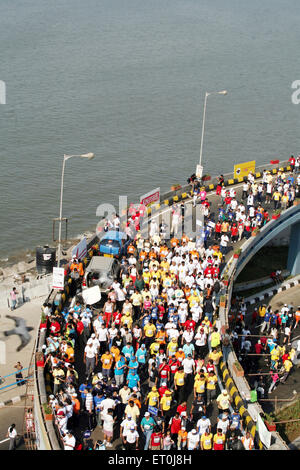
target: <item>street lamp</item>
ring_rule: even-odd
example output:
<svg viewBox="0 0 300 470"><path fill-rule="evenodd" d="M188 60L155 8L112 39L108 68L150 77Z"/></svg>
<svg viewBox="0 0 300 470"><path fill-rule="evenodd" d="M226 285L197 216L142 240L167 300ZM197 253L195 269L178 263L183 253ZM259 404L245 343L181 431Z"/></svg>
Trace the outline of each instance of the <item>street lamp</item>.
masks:
<svg viewBox="0 0 300 470"><path fill-rule="evenodd" d="M61 255L61 241L62 221L62 210L63 194L64 176L65 168L65 164L67 160L74 157L85 158L89 160L93 159L94 157L94 153L86 153L88 154L74 155L64 155L63 162L61 181L60 205L59 226L58 250L57 261L57 267L61 266L60 265Z"/></svg>
<svg viewBox="0 0 300 470"><path fill-rule="evenodd" d="M196 176L199 178L203 177L202 176L203 171L202 160L203 141L204 135L205 123L206 111L207 99L209 95L214 94L225 95L227 94L227 90L221 90L223 91L213 92L206 92L205 94L204 107L203 113L202 130L201 141L200 148L200 152L199 165L197 165L196 172Z"/></svg>

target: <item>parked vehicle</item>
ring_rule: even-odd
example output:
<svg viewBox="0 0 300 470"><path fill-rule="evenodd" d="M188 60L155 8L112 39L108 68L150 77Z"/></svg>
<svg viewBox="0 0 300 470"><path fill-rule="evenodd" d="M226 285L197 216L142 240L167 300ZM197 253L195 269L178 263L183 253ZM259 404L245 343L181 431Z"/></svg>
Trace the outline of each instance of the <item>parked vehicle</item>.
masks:
<svg viewBox="0 0 300 470"><path fill-rule="evenodd" d="M90 262L85 271L82 288L84 289L96 286L99 286L101 292L106 293L108 292L114 280L119 277L120 267L119 261L115 258L111 258L100 256L93 256Z"/></svg>
<svg viewBox="0 0 300 470"><path fill-rule="evenodd" d="M121 258L122 256L127 254L127 248L131 240L129 238L127 241L127 235L123 232L112 230L106 233L101 239L99 245L99 250L104 256L109 257L114 257Z"/></svg>

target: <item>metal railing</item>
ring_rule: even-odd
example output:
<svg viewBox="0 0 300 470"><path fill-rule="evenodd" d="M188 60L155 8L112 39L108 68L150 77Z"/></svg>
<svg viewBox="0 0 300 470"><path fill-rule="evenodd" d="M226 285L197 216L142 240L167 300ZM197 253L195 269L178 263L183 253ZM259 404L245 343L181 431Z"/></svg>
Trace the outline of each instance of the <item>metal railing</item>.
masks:
<svg viewBox="0 0 300 470"><path fill-rule="evenodd" d="M0 392L8 388L12 387L16 385L20 385L20 382L22 382L22 385L25 385L26 381L30 376L25 376L27 377L18 378L18 380L17 381L6 385L2 387L0 387ZM28 368L24 368L22 369L17 371L0 377L0 384L2 384L6 382L6 380L5 379L9 377L16 376L16 374L21 373L24 371L30 369Z"/></svg>

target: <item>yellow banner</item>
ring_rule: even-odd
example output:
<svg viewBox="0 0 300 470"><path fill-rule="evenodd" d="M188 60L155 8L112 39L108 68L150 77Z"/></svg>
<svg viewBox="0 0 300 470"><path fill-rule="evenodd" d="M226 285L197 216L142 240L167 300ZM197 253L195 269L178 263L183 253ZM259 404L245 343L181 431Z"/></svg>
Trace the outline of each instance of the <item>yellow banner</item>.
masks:
<svg viewBox="0 0 300 470"><path fill-rule="evenodd" d="M246 176L251 172L255 173L255 169L256 161L250 161L248 162L240 163L236 165L234 165L234 179Z"/></svg>

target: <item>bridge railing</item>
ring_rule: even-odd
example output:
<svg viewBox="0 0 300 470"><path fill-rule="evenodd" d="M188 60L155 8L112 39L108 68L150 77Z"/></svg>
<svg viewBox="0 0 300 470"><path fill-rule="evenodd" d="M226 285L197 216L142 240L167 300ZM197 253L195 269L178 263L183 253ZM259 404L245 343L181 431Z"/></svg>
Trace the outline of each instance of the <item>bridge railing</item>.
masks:
<svg viewBox="0 0 300 470"><path fill-rule="evenodd" d="M289 208L281 213L279 219L272 220L263 227L255 237L251 237L242 245L240 257L236 258L232 257L228 262L222 276L228 277L228 285L224 293L226 297L226 307L220 308L220 319L222 327L225 329L229 324L228 319L231 306L231 301L234 283L235 280L243 268L260 249L286 227L298 221L300 216L300 204ZM249 385L245 377L238 377L236 371L233 365L239 361L233 349L229 354L227 363L229 372L233 378L239 392L247 404L247 409L254 423L258 414L262 413L263 411L258 403L250 403L250 390ZM276 432L277 443L283 448L287 448L287 446Z"/></svg>

